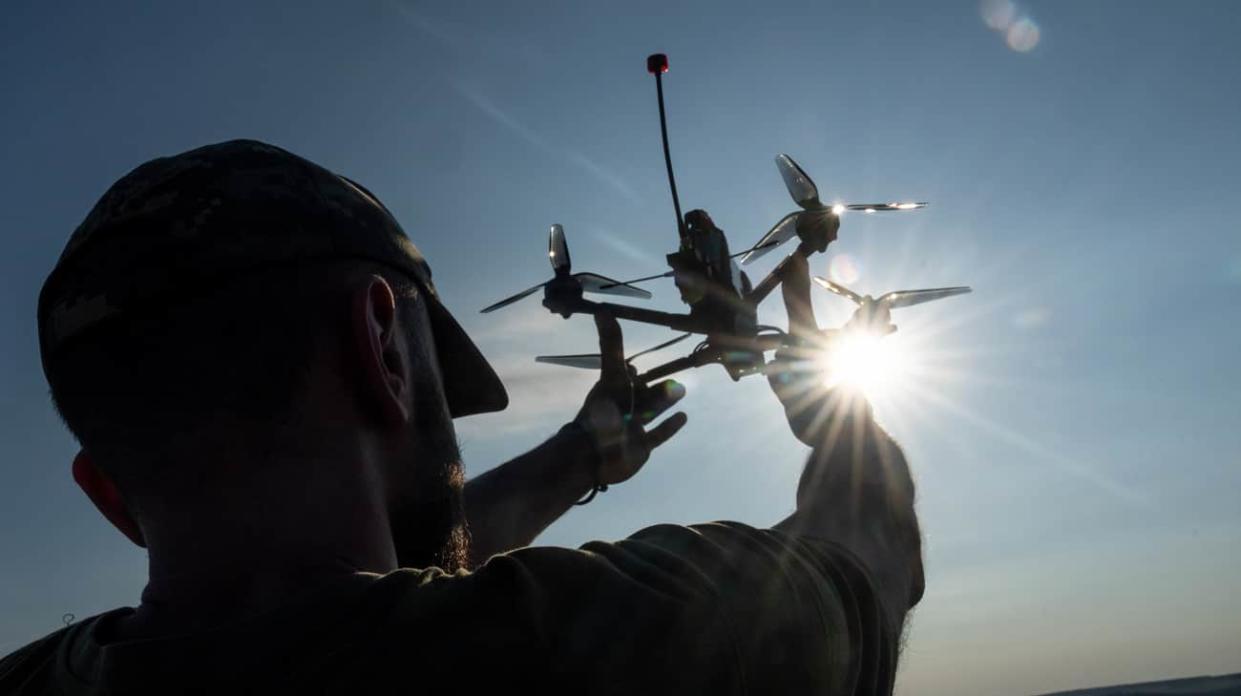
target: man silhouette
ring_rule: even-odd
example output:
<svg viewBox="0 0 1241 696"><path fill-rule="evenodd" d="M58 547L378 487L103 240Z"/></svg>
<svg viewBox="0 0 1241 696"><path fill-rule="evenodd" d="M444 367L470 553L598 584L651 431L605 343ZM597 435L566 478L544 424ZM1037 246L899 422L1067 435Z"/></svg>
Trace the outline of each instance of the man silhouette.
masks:
<svg viewBox="0 0 1241 696"><path fill-rule="evenodd" d="M388 211L363 187L283 150L255 141L231 141L148 162L113 184L75 232L40 294L40 347L54 403L83 448L71 467L76 481L108 520L149 554L149 581L138 607L113 610L54 633L0 660L0 694L355 693L441 689L554 693L883 693L890 692L903 616L922 594L921 560L912 484L899 449L872 421L867 409L808 386L820 381L796 369L796 355L781 355L773 382L798 436L814 448L797 493L796 513L769 531L734 523L651 527L613 544L594 542L578 550L524 547L583 495L628 478L685 423L684 413L651 424L684 394L675 382L636 386L624 362L620 327L613 318L597 317L603 360L602 376L574 420L536 449L465 484L451 419L506 407L507 394L490 366L440 302L427 265ZM804 264L794 267L785 291L793 334L815 337Z"/></svg>

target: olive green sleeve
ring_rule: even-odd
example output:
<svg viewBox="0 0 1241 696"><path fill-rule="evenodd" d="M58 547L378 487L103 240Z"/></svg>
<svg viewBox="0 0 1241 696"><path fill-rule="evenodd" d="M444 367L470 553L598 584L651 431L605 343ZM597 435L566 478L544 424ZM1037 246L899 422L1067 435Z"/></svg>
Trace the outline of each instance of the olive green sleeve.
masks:
<svg viewBox="0 0 1241 696"><path fill-rule="evenodd" d="M494 557L475 572L448 576L434 571L399 571L410 574L393 619L419 632L419 647L410 649L423 669L466 672L483 681L502 673L511 689L538 688L556 692L603 694L707 693L716 694L824 693L889 693L894 665L894 638L884 632L880 609L862 567L843 548L731 522L691 526L653 526L616 543L591 542L578 550L533 547ZM474 655L478 660L459 666L461 653ZM422 635L429 630L438 637L433 643Z"/></svg>

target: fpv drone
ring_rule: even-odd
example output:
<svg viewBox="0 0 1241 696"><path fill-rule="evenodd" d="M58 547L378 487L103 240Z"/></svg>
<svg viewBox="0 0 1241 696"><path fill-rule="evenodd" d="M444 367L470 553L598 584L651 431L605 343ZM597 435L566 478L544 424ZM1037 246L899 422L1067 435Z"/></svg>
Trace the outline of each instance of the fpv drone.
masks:
<svg viewBox="0 0 1241 696"><path fill-rule="evenodd" d="M543 290L543 306L566 319L575 314L607 313L619 319L664 326L682 335L630 356L627 361L671 346L696 334L706 336L689 354L636 375L639 382L648 383L686 369L721 363L733 380L758 372L766 365L763 352L797 344L801 341L776 328L757 324L757 306L779 285L792 258L822 252L837 238L841 217L847 210L868 213L916 210L927 206L927 202L898 202L825 205L813 181L791 157L783 153L774 159L789 194L800 209L783 216L750 248L731 254L725 234L704 210L693 210L682 216L670 155L661 77L669 69L666 55L656 54L647 58L647 69L655 77L664 155L680 241L679 250L666 256L671 271L621 282L593 272L574 273L563 227L551 226L547 251L554 277L480 310L487 314ZM891 334L890 310L970 292L968 286L891 292L878 297L862 296L829 280L814 278L821 286L856 303L859 307L846 326ZM650 299L651 294L635 284L672 277L689 312L680 314L585 299L585 293ZM755 286L738 266L750 263L796 237L800 240L796 249ZM535 361L573 367L597 369L601 362L597 354L538 356Z"/></svg>

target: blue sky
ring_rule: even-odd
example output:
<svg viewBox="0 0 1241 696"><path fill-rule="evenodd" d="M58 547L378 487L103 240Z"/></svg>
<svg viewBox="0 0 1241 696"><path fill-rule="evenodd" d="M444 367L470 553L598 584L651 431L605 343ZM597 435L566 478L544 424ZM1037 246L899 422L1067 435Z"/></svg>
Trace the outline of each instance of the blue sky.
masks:
<svg viewBox="0 0 1241 696"><path fill-rule="evenodd" d="M657 272L675 243L646 54L667 52L670 131L683 205L706 208L739 249L792 208L771 160L780 151L794 155L832 200L929 199L932 207L914 214L846 218L838 242L811 266L816 273L854 271L859 292L968 283L976 293L897 314L899 345L920 356L920 368L878 405L880 417L905 447L919 482L929 587L915 617L899 682L902 693L992 695L1241 669L1241 601L1233 587L1241 569L1241 419L1237 414L1241 240L1234 210L1240 185L1241 7L1233 3L1029 3L1016 7L1038 30L1037 46L1015 51L973 2L392 3L149 3L9 3L0 30L0 287L1 597L0 654L57 627L66 611L82 616L138 600L146 559L101 520L69 480L74 445L48 404L38 359L34 314L36 292L69 233L111 181L148 158L234 137L267 139L359 180L386 202L433 264L439 290L506 379L514 400L508 412L458 422L468 469L474 475L533 445L572 416L592 377L531 362L535 354L592 350L592 322L549 315L532 299L485 318L475 310L546 276L545 234L553 221L566 226L576 268L625 278ZM621 536L646 524L728 518L768 525L788 513L804 450L788 433L775 400L758 378L733 384L718 367L687 375L689 426L634 480L569 513L540 542L565 545ZM846 303L825 293L815 300L825 325L848 318ZM666 336L650 327L625 326L633 349ZM674 288L656 284L655 308L677 309ZM785 321L774 297L760 313L771 324Z"/></svg>

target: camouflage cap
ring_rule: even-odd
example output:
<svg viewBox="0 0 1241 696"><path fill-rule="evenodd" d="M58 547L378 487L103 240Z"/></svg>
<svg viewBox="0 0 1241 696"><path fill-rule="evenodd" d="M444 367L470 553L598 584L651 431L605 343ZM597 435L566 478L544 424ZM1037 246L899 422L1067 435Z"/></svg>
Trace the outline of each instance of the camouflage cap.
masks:
<svg viewBox="0 0 1241 696"><path fill-rule="evenodd" d="M354 258L383 264L410 277L424 291L449 408L454 417L505 409L509 400L501 381L469 337L443 306L432 283L429 265L380 201L362 186L278 147L251 140L233 140L144 163L111 186L71 236L59 260L42 287L38 308L40 345L44 362L70 339L101 323L122 319L127 311L175 300L188 291L220 283L252 270L307 261Z"/></svg>

